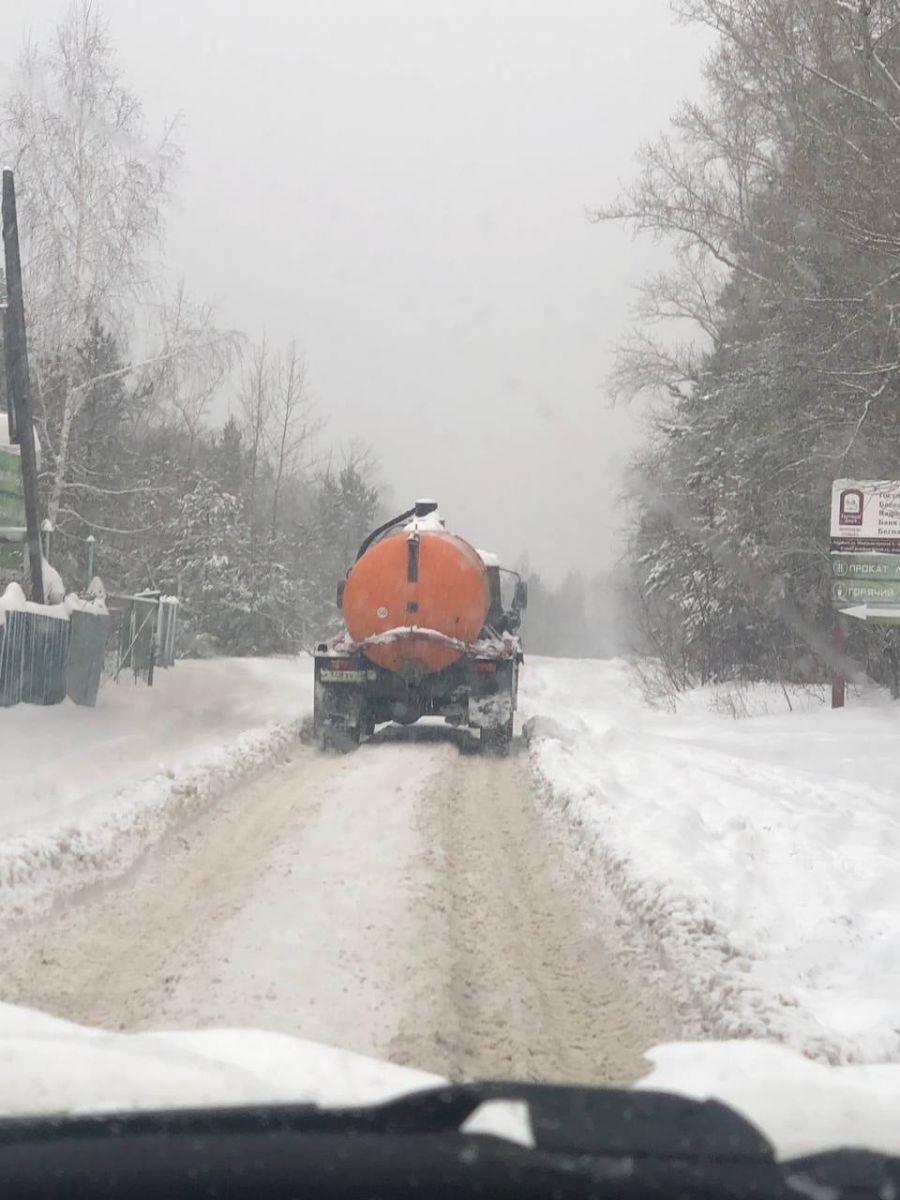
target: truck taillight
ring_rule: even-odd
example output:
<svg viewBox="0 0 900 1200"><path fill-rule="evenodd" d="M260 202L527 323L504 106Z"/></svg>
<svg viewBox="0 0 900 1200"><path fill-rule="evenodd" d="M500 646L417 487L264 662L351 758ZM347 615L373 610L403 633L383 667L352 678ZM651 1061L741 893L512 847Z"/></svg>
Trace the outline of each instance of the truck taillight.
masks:
<svg viewBox="0 0 900 1200"><path fill-rule="evenodd" d="M474 671L479 672L496 672L497 668L497 664L494 662L474 662L472 665Z"/></svg>

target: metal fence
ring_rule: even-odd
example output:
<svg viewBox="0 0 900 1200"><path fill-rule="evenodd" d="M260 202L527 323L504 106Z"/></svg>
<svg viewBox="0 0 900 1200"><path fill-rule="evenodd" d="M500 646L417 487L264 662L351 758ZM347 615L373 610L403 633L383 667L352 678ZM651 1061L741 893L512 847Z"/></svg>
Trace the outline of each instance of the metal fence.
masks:
<svg viewBox="0 0 900 1200"><path fill-rule="evenodd" d="M65 618L24 611L8 611L5 616L0 643L0 705L7 707L22 702L46 705L60 703L66 696L66 666L70 623Z"/></svg>
<svg viewBox="0 0 900 1200"><path fill-rule="evenodd" d="M164 596L160 597L157 631L157 648L156 665L166 669L175 665L178 606L178 602L175 597Z"/></svg>
<svg viewBox="0 0 900 1200"><path fill-rule="evenodd" d="M152 687L155 668L170 668L175 664L178 604L176 598L164 596L157 592L147 592L132 596L107 596L107 602L115 616L118 626L116 662L112 673L117 681L123 673L130 672L136 681L142 680Z"/></svg>
<svg viewBox="0 0 900 1200"><path fill-rule="evenodd" d="M51 705L61 703L67 695L77 704L93 706L97 698L110 619L102 614L75 612L68 617L24 610L13 610L5 613L5 619L0 631L0 706L7 707L20 703Z"/></svg>
<svg viewBox="0 0 900 1200"><path fill-rule="evenodd" d="M67 696L78 705L95 706L111 639L114 643L114 664L110 672L117 681L124 671L152 686L154 669L172 667L175 662L178 601L152 592L136 596L107 598L109 614L78 610L36 611L36 606L0 611L0 708L22 703L50 705L62 702Z"/></svg>
<svg viewBox="0 0 900 1200"><path fill-rule="evenodd" d="M94 706L99 692L111 619L108 615L93 614L77 611L70 614L70 631L66 671L67 695L76 704Z"/></svg>

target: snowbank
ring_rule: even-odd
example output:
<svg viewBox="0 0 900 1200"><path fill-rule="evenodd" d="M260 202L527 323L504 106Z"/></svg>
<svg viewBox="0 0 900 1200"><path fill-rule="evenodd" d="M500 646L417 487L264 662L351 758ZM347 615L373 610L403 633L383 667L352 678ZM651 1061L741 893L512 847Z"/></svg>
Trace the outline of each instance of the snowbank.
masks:
<svg viewBox="0 0 900 1200"><path fill-rule="evenodd" d="M159 673L153 689L123 683L102 688L96 709L78 707L68 702L49 708L26 706L0 710L0 917L49 901L61 889L122 871L180 815L279 756L295 743L301 722L312 702L311 660L303 659L181 661L172 672Z"/></svg>
<svg viewBox="0 0 900 1200"><path fill-rule="evenodd" d="M652 710L642 702L624 663L530 659L523 677L522 709L534 767L545 784L544 798L576 828L582 847L656 948L667 969L666 985L699 1035L773 1038L832 1061L900 1060L900 871L900 782L896 766L900 710L877 694L837 712L822 708L786 710L740 721L709 712L709 697L689 697L678 716Z"/></svg>

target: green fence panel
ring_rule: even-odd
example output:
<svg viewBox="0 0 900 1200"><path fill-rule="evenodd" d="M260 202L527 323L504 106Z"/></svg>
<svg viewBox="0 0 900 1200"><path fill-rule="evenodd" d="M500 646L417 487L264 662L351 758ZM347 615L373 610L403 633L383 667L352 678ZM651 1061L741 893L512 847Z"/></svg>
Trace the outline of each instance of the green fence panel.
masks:
<svg viewBox="0 0 900 1200"><path fill-rule="evenodd" d="M133 596L124 609L120 628L119 671L130 670L136 675L149 672L153 659L154 647L158 613L158 602L156 598L148 599Z"/></svg>
<svg viewBox="0 0 900 1200"><path fill-rule="evenodd" d="M175 659L178 605L176 600L169 598L161 598L160 604L157 633L156 665L163 668L174 667Z"/></svg>
<svg viewBox="0 0 900 1200"><path fill-rule="evenodd" d="M0 644L0 705L6 706L22 702L44 705L60 703L66 697L66 668L69 634L69 621L40 613L13 610L6 613L2 644Z"/></svg>
<svg viewBox="0 0 900 1200"><path fill-rule="evenodd" d="M95 614L76 611L71 614L66 673L67 694L74 703L86 706L95 706L100 685L107 641L111 625L111 618L107 615Z"/></svg>

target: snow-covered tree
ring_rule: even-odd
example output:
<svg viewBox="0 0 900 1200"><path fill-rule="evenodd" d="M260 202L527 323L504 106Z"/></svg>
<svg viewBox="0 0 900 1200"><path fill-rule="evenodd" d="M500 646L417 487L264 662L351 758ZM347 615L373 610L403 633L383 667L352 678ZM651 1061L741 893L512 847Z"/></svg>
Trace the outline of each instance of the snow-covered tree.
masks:
<svg viewBox="0 0 900 1200"><path fill-rule="evenodd" d="M20 228L25 245L25 281L36 393L44 419L45 443L50 455L48 513L55 521L69 479L72 438L92 384L78 375L83 362L79 352L97 323L120 341L136 302L151 282L151 254L161 238L164 206L179 155L173 124L154 137L148 130L140 102L124 83L107 27L95 2L73 0L47 47L28 43L20 59L16 85L0 106L0 148L16 172Z"/></svg>
<svg viewBox="0 0 900 1200"><path fill-rule="evenodd" d="M317 471L312 444L321 426L310 397L303 354L294 342L281 352L264 341L246 355L242 380L233 379L244 339L218 326L214 311L181 285L166 287L162 258L165 211L180 155L174 122L155 135L120 70L109 28L96 0L73 0L47 45L27 44L10 89L0 92L0 151L16 170L34 393L43 449L43 506L55 525L54 556L70 584L84 578L87 536L96 537L94 565L112 592L156 588L180 594L186 631L230 653L290 652L302 648L326 631L333 614L322 602L343 567L348 541L358 542L370 526L378 498L369 462L361 453L334 470ZM210 414L232 402L237 411L218 429Z"/></svg>
<svg viewBox="0 0 900 1200"><path fill-rule="evenodd" d="M707 68L709 99L679 110L671 133L645 148L639 179L601 217L624 219L672 244L674 267L647 284L638 314L638 329L624 345L613 386L626 396L647 390L656 396L650 443L636 471L633 556L641 609L651 642L668 659L673 677L809 673L810 651L822 652L831 620L827 556L828 496L835 476L895 477L900 445L900 321L900 221L893 198L900 184L900 45L900 5L894 0L847 4L828 0L678 0L681 15L714 28L719 38ZM876 674L884 657L871 634L857 634Z"/></svg>

